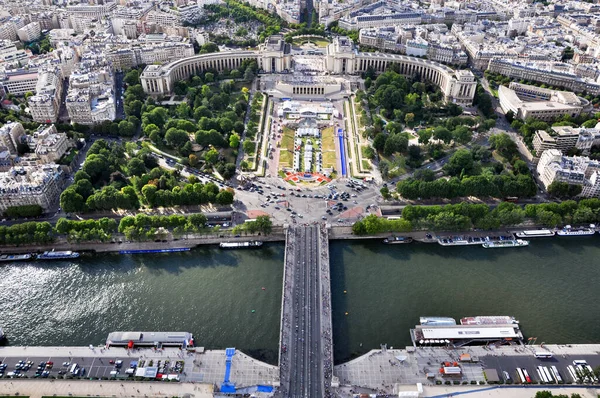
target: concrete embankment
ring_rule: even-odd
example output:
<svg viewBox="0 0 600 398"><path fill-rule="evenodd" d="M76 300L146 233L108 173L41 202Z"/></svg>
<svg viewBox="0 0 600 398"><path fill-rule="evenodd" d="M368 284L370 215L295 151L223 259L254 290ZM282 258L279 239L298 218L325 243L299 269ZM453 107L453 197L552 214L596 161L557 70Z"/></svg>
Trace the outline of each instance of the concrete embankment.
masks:
<svg viewBox="0 0 600 398"><path fill-rule="evenodd" d="M217 245L222 242L239 242L259 240L265 242L285 242L285 226L274 226L271 235L246 235L235 237L225 233L217 235L190 235L186 238L164 242L155 242L151 241L126 243L121 235L122 243L112 242L105 243L99 242L69 242L63 237L47 245L0 246L0 252L8 254L40 252L51 250L69 250L83 252L118 252L124 250L151 250L177 248L192 248L203 245ZM546 228L541 226L529 226L525 228L514 228L491 231L433 232L422 231L400 232L388 232L371 235L359 236L352 234L352 226L330 226L329 231L329 240L382 240L393 235L410 237L417 241L424 243L437 243L437 238L428 238L426 234L433 234L433 236L462 236L481 237L511 233L519 231Z"/></svg>
<svg viewBox="0 0 600 398"><path fill-rule="evenodd" d="M68 242L63 238L46 245L0 246L1 253L24 253L41 252L54 249L59 251L68 250L83 252L118 252L124 250L150 250L180 248L192 248L202 245L217 245L222 242L241 242L258 240L265 242L278 242L286 240L282 228L274 227L274 231L268 235L245 235L238 237L234 237L230 235L206 235L192 236L177 240L170 240L166 242L156 242L152 241L142 242L126 242L118 243L86 242L82 243Z"/></svg>

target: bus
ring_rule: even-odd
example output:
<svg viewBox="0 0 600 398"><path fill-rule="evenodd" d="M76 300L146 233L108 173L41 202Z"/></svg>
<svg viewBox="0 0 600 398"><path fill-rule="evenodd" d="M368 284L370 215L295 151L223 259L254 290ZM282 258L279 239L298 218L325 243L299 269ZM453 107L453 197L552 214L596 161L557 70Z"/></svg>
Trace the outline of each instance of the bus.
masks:
<svg viewBox="0 0 600 398"><path fill-rule="evenodd" d="M549 383L550 381L545 372L543 367L542 366L538 366L537 369L538 372L540 377L540 380L544 382L545 383Z"/></svg>
<svg viewBox="0 0 600 398"><path fill-rule="evenodd" d="M537 375L538 373L538 378L539 378L541 383L547 383L547 381L545 375L541 369L541 366L538 366L536 369Z"/></svg>
<svg viewBox="0 0 600 398"><path fill-rule="evenodd" d="M527 383L531 383L532 382L531 378L528 373L526 369L524 367L522 370L526 381Z"/></svg>
<svg viewBox="0 0 600 398"><path fill-rule="evenodd" d="M580 379L577 374L574 367L572 365L568 365L570 366L567 366L567 371L568 369L569 374L573 380L573 382L577 383L581 380Z"/></svg>
<svg viewBox="0 0 600 398"><path fill-rule="evenodd" d="M541 352L539 351L534 353L535 357L541 359L549 359L553 358L553 353L549 352Z"/></svg>
<svg viewBox="0 0 600 398"><path fill-rule="evenodd" d="M552 366L551 369L555 379L558 382L556 383L560 383L563 381L557 368L555 367L557 366Z"/></svg>
<svg viewBox="0 0 600 398"><path fill-rule="evenodd" d="M519 198L518 197L514 197L510 196L511 197L507 197L503 200L507 202L511 202L513 203L517 202Z"/></svg>
<svg viewBox="0 0 600 398"><path fill-rule="evenodd" d="M583 368L588 370L587 371L586 373L584 369L585 374L588 374L589 376L593 381L594 382L598 382L598 379L593 371L592 367L589 365L584 365Z"/></svg>
<svg viewBox="0 0 600 398"><path fill-rule="evenodd" d="M386 218L388 219L386 220L399 220L403 217L399 216L390 216Z"/></svg>
<svg viewBox="0 0 600 398"><path fill-rule="evenodd" d="M516 368L518 379L522 384L525 384L526 382L526 380L522 370L520 368Z"/></svg>
<svg viewBox="0 0 600 398"><path fill-rule="evenodd" d="M543 370L549 383L555 382L549 371L548 367L542 367Z"/></svg>

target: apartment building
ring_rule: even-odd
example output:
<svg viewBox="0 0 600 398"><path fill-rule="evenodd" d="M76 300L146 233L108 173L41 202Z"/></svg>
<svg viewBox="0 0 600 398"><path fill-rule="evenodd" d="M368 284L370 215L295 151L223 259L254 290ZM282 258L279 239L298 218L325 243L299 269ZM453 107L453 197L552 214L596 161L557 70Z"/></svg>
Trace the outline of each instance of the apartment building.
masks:
<svg viewBox="0 0 600 398"><path fill-rule="evenodd" d="M572 185L578 185L582 187L581 197L598 197L600 193L600 162L591 160L588 157L576 156L571 157L565 156L557 149L551 149L542 153L537 168L540 180L546 188L556 181L566 183Z"/></svg>
<svg viewBox="0 0 600 398"><path fill-rule="evenodd" d="M27 205L39 205L45 210L49 210L58 202L63 183L63 173L59 165L48 164L41 167L37 166L18 166L12 167L9 171L0 173L0 213L11 207Z"/></svg>
<svg viewBox="0 0 600 398"><path fill-rule="evenodd" d="M27 144L37 156L42 163L57 163L68 150L70 146L66 133L59 133L54 125L51 125L46 127L42 127L35 133L31 136L27 136L28 140Z"/></svg>
<svg viewBox="0 0 600 398"><path fill-rule="evenodd" d="M22 135L25 135L25 131L21 123L15 122L9 122L0 128L0 147L5 148L12 155L18 155L18 144L20 143Z"/></svg>
<svg viewBox="0 0 600 398"><path fill-rule="evenodd" d="M42 123L52 123L56 122L58 118L63 89L63 75L60 67L56 65L47 64L42 67L38 73L38 81L36 86L35 95L28 99L28 103L31 115L34 121Z"/></svg>
<svg viewBox="0 0 600 398"><path fill-rule="evenodd" d="M547 150L554 149L558 150L565 155L570 150L575 148L581 151L583 155L588 155L593 145L600 145L600 124L593 128L576 128L569 126L555 126L551 127L551 131L547 132L542 130L536 131L533 140L533 145L535 150L538 155Z"/></svg>
<svg viewBox="0 0 600 398"><path fill-rule="evenodd" d="M534 81L553 86L561 87L578 93L586 92L593 95L600 95L600 84L594 81L580 77L573 71L573 66L569 64L557 62L533 62L494 58L489 63L488 71L501 74L517 80L520 79Z"/></svg>
<svg viewBox="0 0 600 398"><path fill-rule="evenodd" d="M23 42L31 42L36 40L41 37L41 27L39 22L32 22L17 30L17 34L19 38Z"/></svg>
<svg viewBox="0 0 600 398"><path fill-rule="evenodd" d="M66 100L66 106L71 122L88 125L97 124L107 120L114 120L116 116L116 105L114 95L114 77L111 64L103 54L99 53L91 53L84 56L77 69L73 70L70 79L70 85Z"/></svg>

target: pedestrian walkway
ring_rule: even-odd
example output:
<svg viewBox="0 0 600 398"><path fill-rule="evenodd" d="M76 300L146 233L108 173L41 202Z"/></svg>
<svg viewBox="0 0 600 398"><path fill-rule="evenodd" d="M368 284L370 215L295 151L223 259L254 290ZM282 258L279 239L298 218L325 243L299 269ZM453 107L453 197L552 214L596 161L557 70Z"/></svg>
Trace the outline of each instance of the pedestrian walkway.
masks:
<svg viewBox="0 0 600 398"><path fill-rule="evenodd" d="M28 396L32 398L40 398L44 396L82 396L138 397L182 397L187 396L197 398L208 398L213 397L213 386L209 384L150 382L135 382L75 380L48 380L14 379L10 381L6 380L0 383L0 395L4 396L13 395Z"/></svg>

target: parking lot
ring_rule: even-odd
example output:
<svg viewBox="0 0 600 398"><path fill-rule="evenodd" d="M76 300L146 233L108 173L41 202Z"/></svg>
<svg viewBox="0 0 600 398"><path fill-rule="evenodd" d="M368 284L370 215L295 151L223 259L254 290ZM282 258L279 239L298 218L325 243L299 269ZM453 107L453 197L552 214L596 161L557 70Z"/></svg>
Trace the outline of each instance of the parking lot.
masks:
<svg viewBox="0 0 600 398"><path fill-rule="evenodd" d="M22 377L26 376L29 378L39 377L43 378L48 377L74 377L70 371L75 363L79 369L77 376L90 377L97 378L110 377L110 372L116 370L114 363L119 360L123 362L121 366L127 368L132 360L130 357L117 357L113 359L90 357L24 357L20 358L8 357L1 357L2 365L6 365L4 372L0 372L5 378L12 374L16 377ZM30 368L19 369L19 360L26 364L31 363ZM20 373L25 376L19 376ZM114 362L111 365L110 361Z"/></svg>
<svg viewBox="0 0 600 398"><path fill-rule="evenodd" d="M485 356L480 358L482 368L493 368L497 370L502 380L503 371L507 371L513 382L518 383L517 368L526 369L533 382L544 382L538 374L537 369L538 366L549 367L555 366L564 382L575 382L567 369L569 365L573 366L573 360L585 360L592 369L600 365L600 356L596 355L574 355L556 356L550 359L539 359L531 355L525 355L518 356L494 355Z"/></svg>
<svg viewBox="0 0 600 398"><path fill-rule="evenodd" d="M99 379L104 378L120 378L133 377L136 367L158 367L158 374L176 374L183 371L183 366L181 362L177 366L177 359L167 359L161 358L151 359L135 358L131 356L101 357L92 357L88 356L76 357L72 356L68 357L64 356L48 357L33 356L31 357L1 357L1 366L0 377L9 378L67 378L79 377Z"/></svg>
<svg viewBox="0 0 600 398"><path fill-rule="evenodd" d="M506 382L503 371L507 372L510 378L509 383L520 384L516 369L519 368L527 370L533 384L545 384L537 371L537 366L550 367L555 366L560 376L565 384L583 384L573 380L567 368L573 365L573 360L585 360L592 369L600 365L600 345L545 345L542 350L553 353L553 358L545 359L536 358L533 353L541 347L514 346L492 347L478 346L450 349L439 347L420 347L412 352L405 350L374 350L350 362L335 366L334 374L338 376L342 385L348 385L391 393L396 384L411 384L420 383L431 386L446 382L465 384L486 384L485 369L496 369L502 383ZM457 362L461 369L461 374L457 376L444 376L439 373L440 364L447 361ZM459 356L467 353L478 360L475 362L460 362Z"/></svg>

